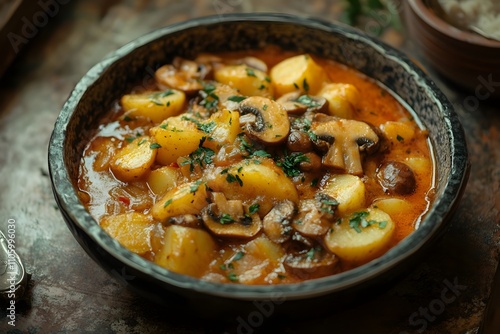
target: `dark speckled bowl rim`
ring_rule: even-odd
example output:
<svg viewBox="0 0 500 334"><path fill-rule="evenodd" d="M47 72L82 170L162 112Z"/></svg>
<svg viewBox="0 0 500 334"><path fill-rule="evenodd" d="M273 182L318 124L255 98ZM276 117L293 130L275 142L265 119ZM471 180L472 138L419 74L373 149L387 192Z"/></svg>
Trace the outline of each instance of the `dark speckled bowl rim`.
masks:
<svg viewBox="0 0 500 334"><path fill-rule="evenodd" d="M305 17L281 14L257 13L259 14L232 14L199 18L171 25L152 32L120 48L92 68L78 83L65 104L56 122L49 145L49 167L54 194L62 212L96 243L120 262L159 281L178 288L215 296L244 300L268 300L274 296L291 300L314 297L340 291L363 284L392 269L405 259L418 251L436 235L453 212L464 188L468 173L468 159L464 133L461 125L449 101L424 72L410 61L403 53L350 27ZM447 121L451 145L451 171L443 195L436 200L424 220L433 222L425 224L382 256L360 267L336 275L295 284L288 284L264 286L213 283L174 273L130 252L105 233L81 203L64 164L64 141L66 128L75 108L85 92L112 63L134 51L137 47L147 44L168 34L185 29L222 22L232 22L241 21L291 23L325 31L335 32L366 44L396 61L418 78L420 83L439 106Z"/></svg>

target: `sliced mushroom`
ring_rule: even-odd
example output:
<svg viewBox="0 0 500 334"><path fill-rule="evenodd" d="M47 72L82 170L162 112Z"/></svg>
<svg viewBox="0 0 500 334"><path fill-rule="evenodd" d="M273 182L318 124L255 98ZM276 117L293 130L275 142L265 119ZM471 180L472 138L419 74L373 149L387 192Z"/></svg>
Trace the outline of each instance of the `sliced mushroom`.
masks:
<svg viewBox="0 0 500 334"><path fill-rule="evenodd" d="M300 278L307 278L312 277L316 278L331 275L335 273L339 260L336 256L320 247L315 247L298 254L289 254L285 257L284 264L287 269L288 270Z"/></svg>
<svg viewBox="0 0 500 334"><path fill-rule="evenodd" d="M240 59L237 59L229 63L238 65L240 64L244 64L248 66L249 67L259 70L263 72L267 72L268 68L265 62L255 57L248 56Z"/></svg>
<svg viewBox="0 0 500 334"><path fill-rule="evenodd" d="M279 202L278 202L264 218L263 221L263 229L265 233L273 242L280 243L284 242L290 238L293 230L291 226L291 221L295 212L295 205L292 201L288 200L284 200Z"/></svg>
<svg viewBox="0 0 500 334"><path fill-rule="evenodd" d="M226 200L224 194L216 192L212 193L212 198L214 202L202 209L201 213L203 222L208 229L214 234L220 237L250 238L259 233L262 227L261 219L257 213L251 215L245 212L242 201L238 200Z"/></svg>
<svg viewBox="0 0 500 334"><path fill-rule="evenodd" d="M240 102L239 109L242 116L240 118L240 123L243 129L248 135L268 144L272 144L279 143L287 139L290 129L290 124L287 113L279 103L264 97L256 96L252 96Z"/></svg>
<svg viewBox="0 0 500 334"><path fill-rule="evenodd" d="M317 114L312 122L311 129L317 136L320 140L325 137L334 139L329 147L328 151L323 157L323 165L347 173L357 175L362 175L363 171L360 152L371 153L376 150L380 139L370 125L364 122L339 118L321 114Z"/></svg>
<svg viewBox="0 0 500 334"><path fill-rule="evenodd" d="M188 60L178 57L176 57L172 64L165 65L159 68L155 73L155 77L158 83L162 85L180 90L189 95L195 94L195 93L203 88L203 87L199 81L204 79L212 68L206 64L200 64L194 61Z"/></svg>
<svg viewBox="0 0 500 334"><path fill-rule="evenodd" d="M196 228L201 226L202 220L200 216L191 214L186 214L184 215L176 216L169 218L167 222L170 224L176 225L180 225L188 227L192 227Z"/></svg>
<svg viewBox="0 0 500 334"><path fill-rule="evenodd" d="M324 235L329 229L334 216L335 210L338 205L337 201L329 195L321 193L318 193L314 199L307 199L300 201L298 212L293 221L292 226L295 230L306 236L315 237Z"/></svg>
<svg viewBox="0 0 500 334"><path fill-rule="evenodd" d="M415 192L416 182L415 176L411 168L405 164L401 162L393 161L389 161L383 163L378 169L377 174L377 178L384 191L390 194L406 195Z"/></svg>
<svg viewBox="0 0 500 334"><path fill-rule="evenodd" d="M281 104L288 113L293 114L301 114L307 111L312 112L324 112L328 111L328 102L325 98L321 97L306 95L302 95L301 91L295 91L286 94L277 99L276 101Z"/></svg>

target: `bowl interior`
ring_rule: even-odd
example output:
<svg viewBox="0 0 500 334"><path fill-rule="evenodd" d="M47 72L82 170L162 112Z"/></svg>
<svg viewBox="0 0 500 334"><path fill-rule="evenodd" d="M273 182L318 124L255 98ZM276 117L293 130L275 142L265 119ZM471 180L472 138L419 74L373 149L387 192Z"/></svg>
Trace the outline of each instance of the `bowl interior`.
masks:
<svg viewBox="0 0 500 334"><path fill-rule="evenodd" d="M140 272L161 286L169 288L191 289L216 296L244 299L268 298L270 293L283 293L289 298L304 298L342 290L367 281L393 268L400 262L419 250L437 235L458 199L466 177L467 163L467 153L462 129L450 103L424 73L399 52L374 40L351 28L309 19L275 14L234 14L222 17L209 17L170 26L151 33L121 48L90 70L78 84L63 109L56 124L49 148L49 162L55 196L70 227L86 250L96 257L93 247L112 255L116 261ZM158 67L171 61L174 56L195 57L198 53L261 48L267 44L274 44L286 49L311 53L343 63L377 80L395 94L414 114L428 130L434 148L437 169L436 200L432 208L416 231L383 256L361 267L336 275L299 284L276 286L251 286L209 283L170 272L147 261L123 248L106 234L84 208L76 194L79 165L84 147L115 100L137 83L150 78ZM88 241L81 242L83 233Z"/></svg>

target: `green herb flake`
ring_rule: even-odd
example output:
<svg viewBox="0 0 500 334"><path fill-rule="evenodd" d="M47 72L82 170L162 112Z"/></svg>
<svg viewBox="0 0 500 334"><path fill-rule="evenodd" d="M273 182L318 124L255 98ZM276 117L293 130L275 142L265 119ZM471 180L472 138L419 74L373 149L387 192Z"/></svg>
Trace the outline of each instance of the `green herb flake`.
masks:
<svg viewBox="0 0 500 334"><path fill-rule="evenodd" d="M253 69L248 67L245 68L247 75L248 76L253 77L257 77Z"/></svg>
<svg viewBox="0 0 500 334"><path fill-rule="evenodd" d="M308 79L304 78L303 83L303 89L307 92L308 92L310 88L308 82L307 84L307 80Z"/></svg>
<svg viewBox="0 0 500 334"><path fill-rule="evenodd" d="M173 200L174 199L170 199L168 200L164 203L163 208L165 208L171 204Z"/></svg>
<svg viewBox="0 0 500 334"><path fill-rule="evenodd" d="M143 139L140 141L139 142L137 145L139 146L143 144L147 141L147 139Z"/></svg>
<svg viewBox="0 0 500 334"><path fill-rule="evenodd" d="M310 159L304 153L300 152L294 152L289 155L285 155L284 159L282 161L278 161L276 164L283 169L283 170L287 176L292 177L298 176L301 173L298 167L301 162L310 162Z"/></svg>
<svg viewBox="0 0 500 334"><path fill-rule="evenodd" d="M129 122L133 120L134 119L127 115L122 119L126 122Z"/></svg>
<svg viewBox="0 0 500 334"><path fill-rule="evenodd" d="M219 223L223 225L228 224L234 223L235 221L229 214L225 213L220 216Z"/></svg>
<svg viewBox="0 0 500 334"><path fill-rule="evenodd" d="M234 273L229 273L228 275L228 279L233 282L239 281L238 280L238 276Z"/></svg>
<svg viewBox="0 0 500 334"><path fill-rule="evenodd" d="M195 193L198 189L200 185L202 182L202 180L198 180L194 182L190 187L190 191L191 193Z"/></svg>
<svg viewBox="0 0 500 334"><path fill-rule="evenodd" d="M265 111L267 110L268 106L267 104L264 104L262 109Z"/></svg>
<svg viewBox="0 0 500 334"><path fill-rule="evenodd" d="M174 91L170 90L166 90L168 91L160 92L156 92L149 95L148 98L150 101L156 105L160 106L164 106L164 105L160 99L161 99L174 94Z"/></svg>
<svg viewBox="0 0 500 334"><path fill-rule="evenodd" d="M252 215L256 213L257 213L260 208L260 205L256 203L257 204L252 204L249 208L249 214Z"/></svg>
<svg viewBox="0 0 500 334"><path fill-rule="evenodd" d="M238 103L246 99L246 97L244 96L240 96L235 95L228 97L228 100L233 102L237 102Z"/></svg>
<svg viewBox="0 0 500 334"><path fill-rule="evenodd" d="M244 257L245 253L241 251L240 251L236 253L232 260L233 261L237 261Z"/></svg>
<svg viewBox="0 0 500 334"><path fill-rule="evenodd" d="M298 84L294 82L293 84L296 89L300 89L299 88Z"/></svg>
<svg viewBox="0 0 500 334"><path fill-rule="evenodd" d="M158 149L162 147L160 144L156 143L152 143L150 146L151 149Z"/></svg>
<svg viewBox="0 0 500 334"><path fill-rule="evenodd" d="M129 143L133 142L136 138L132 137L128 137L124 139Z"/></svg>
<svg viewBox="0 0 500 334"><path fill-rule="evenodd" d="M379 223L379 228L381 229L385 229L388 223L387 221L382 221L380 222Z"/></svg>
<svg viewBox="0 0 500 334"><path fill-rule="evenodd" d="M227 266L225 264L221 264L219 268L224 271L227 270Z"/></svg>
<svg viewBox="0 0 500 334"><path fill-rule="evenodd" d="M399 142L403 142L404 140L404 138L398 134L396 138Z"/></svg>
<svg viewBox="0 0 500 334"><path fill-rule="evenodd" d="M316 187L319 181L319 180L320 179L316 178L312 180L310 184L312 188L313 187Z"/></svg>
<svg viewBox="0 0 500 334"><path fill-rule="evenodd" d="M280 274L278 274L278 278L281 280L285 279L286 277L286 275Z"/></svg>

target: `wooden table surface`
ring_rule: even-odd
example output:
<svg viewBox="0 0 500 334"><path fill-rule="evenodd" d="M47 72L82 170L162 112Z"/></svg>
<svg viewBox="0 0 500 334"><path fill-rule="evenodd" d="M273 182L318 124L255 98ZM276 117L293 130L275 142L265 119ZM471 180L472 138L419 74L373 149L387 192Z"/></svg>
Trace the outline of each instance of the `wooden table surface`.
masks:
<svg viewBox="0 0 500 334"><path fill-rule="evenodd" d="M48 24L37 26L37 32L0 82L0 228L5 232L9 218L16 221L16 250L24 261L27 271L32 274L30 289L26 300L17 304L15 327L8 325L5 306L0 309L0 332L53 333L255 333L259 332L294 333L476 333L487 301L499 254L500 188L500 102L482 101L474 109L467 105L474 95L461 90L437 75L419 55L412 42L391 30L381 37L417 58L453 103L466 131L472 167L469 182L457 212L452 219L448 233L430 252L425 260L397 284L374 299L325 317L297 322L267 319L257 328L223 325L207 328L203 322L181 320L136 295L108 275L88 257L67 228L53 199L47 167L47 146L54 122L62 105L74 86L89 68L112 50L156 28L187 19L210 14L250 11L282 12L314 16L330 20L338 16L339 1L206 0L180 1L157 0L71 1L53 0L52 12Z"/></svg>

